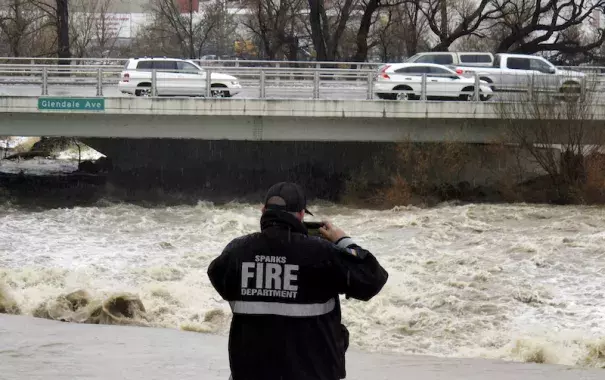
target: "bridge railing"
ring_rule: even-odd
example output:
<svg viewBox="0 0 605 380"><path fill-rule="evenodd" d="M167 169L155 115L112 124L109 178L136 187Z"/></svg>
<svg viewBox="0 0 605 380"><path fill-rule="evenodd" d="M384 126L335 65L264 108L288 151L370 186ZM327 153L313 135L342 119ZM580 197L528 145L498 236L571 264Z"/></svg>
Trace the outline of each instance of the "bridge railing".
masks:
<svg viewBox="0 0 605 380"><path fill-rule="evenodd" d="M394 62L364 62L330 61L301 61L275 60L221 59L214 60L198 59L190 59L194 62L203 67L261 67L284 68L333 68L346 69L377 70L380 66ZM70 66L76 65L93 66L100 66L120 68L124 67L129 58L103 58L99 57L73 58L64 59L55 57L0 57L0 64L5 64L20 65L24 64L35 65L57 65L61 62L68 62ZM561 69L577 71L585 73L593 73L605 75L605 66L591 65L569 66L556 66Z"/></svg>
<svg viewBox="0 0 605 380"><path fill-rule="evenodd" d="M299 67L233 67L229 66L211 67L205 66L206 79L214 73L228 74L236 77L242 88L239 97L258 98L362 99L425 100L429 97L436 96L472 101L499 100L510 100L510 96L521 94L535 94L543 92L561 92L563 79L551 82L552 76L535 76L521 75L517 78L508 77L506 86L481 81L480 73L470 73L470 79L464 87L456 84L460 77L432 74L399 76L399 82L394 75L387 81L381 80L379 71L374 69L311 68ZM122 67L86 64L76 65L15 64L0 64L0 86L0 94L10 89L17 89L15 95L53 95L59 93L64 96L85 94L89 96L123 96L117 86L121 79ZM597 94L602 91L605 76L594 73L586 75L579 83L576 77L571 91L580 94ZM176 79L164 80L160 74L166 70L151 70L151 96L161 95L163 87L170 84ZM199 82L200 86L205 88L204 96L212 96L208 80ZM187 74L187 71L170 70L169 72ZM500 91L494 94L489 91L494 88ZM437 80L445 76L445 81Z"/></svg>

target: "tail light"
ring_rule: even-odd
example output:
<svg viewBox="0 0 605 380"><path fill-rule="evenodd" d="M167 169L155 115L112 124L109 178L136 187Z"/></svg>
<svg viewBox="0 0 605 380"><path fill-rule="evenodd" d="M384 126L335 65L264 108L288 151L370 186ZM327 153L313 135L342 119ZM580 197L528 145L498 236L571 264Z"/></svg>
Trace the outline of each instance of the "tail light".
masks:
<svg viewBox="0 0 605 380"><path fill-rule="evenodd" d="M455 70L458 75L462 75L464 72L465 71L459 68L458 68Z"/></svg>
<svg viewBox="0 0 605 380"><path fill-rule="evenodd" d="M124 73L123 76L123 82L129 82L129 73Z"/></svg>
<svg viewBox="0 0 605 380"><path fill-rule="evenodd" d="M379 77L386 79L390 79L390 77L387 73L386 75L386 70L392 65L386 65L380 70L380 74Z"/></svg>

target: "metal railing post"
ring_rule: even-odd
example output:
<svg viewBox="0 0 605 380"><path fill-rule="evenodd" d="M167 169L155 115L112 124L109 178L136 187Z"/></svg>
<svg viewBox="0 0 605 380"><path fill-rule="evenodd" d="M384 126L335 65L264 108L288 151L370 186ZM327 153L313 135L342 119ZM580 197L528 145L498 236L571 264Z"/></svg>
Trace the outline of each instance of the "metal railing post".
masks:
<svg viewBox="0 0 605 380"><path fill-rule="evenodd" d="M480 101L480 81L479 74L476 72L474 73L475 77L475 83L474 87L473 100L477 102Z"/></svg>
<svg viewBox="0 0 605 380"><path fill-rule="evenodd" d="M97 91L96 95L99 96L103 96L103 75L102 68L98 68L97 75Z"/></svg>
<svg viewBox="0 0 605 380"><path fill-rule="evenodd" d="M319 94L320 78L319 72L317 69L314 71L313 84L313 99L317 99L319 98Z"/></svg>
<svg viewBox="0 0 605 380"><path fill-rule="evenodd" d="M534 96L534 76L533 73L530 77L529 85L528 90L528 98L529 100L533 100Z"/></svg>
<svg viewBox="0 0 605 380"><path fill-rule="evenodd" d="M206 74L206 80L205 84L206 88L205 87L206 97L211 97L212 95L211 84L212 86L211 75L211 70L212 69L208 68L205 70Z"/></svg>
<svg viewBox="0 0 605 380"><path fill-rule="evenodd" d="M426 73L423 73L422 75L421 86L421 97L420 97L422 101L426 101L427 99L427 77Z"/></svg>
<svg viewBox="0 0 605 380"><path fill-rule="evenodd" d="M374 76L372 72L369 72L367 76L367 82L368 86L367 93L367 98L368 100L372 100L373 98L373 94Z"/></svg>
<svg viewBox="0 0 605 380"><path fill-rule="evenodd" d="M260 98L263 99L265 98L265 71L263 70L261 70L260 75Z"/></svg>
<svg viewBox="0 0 605 380"><path fill-rule="evenodd" d="M156 69L152 69L152 76L151 91L151 95L152 97L156 97L157 95L157 73Z"/></svg>
<svg viewBox="0 0 605 380"><path fill-rule="evenodd" d="M42 72L42 95L44 96L48 95L48 71L46 66L44 66Z"/></svg>

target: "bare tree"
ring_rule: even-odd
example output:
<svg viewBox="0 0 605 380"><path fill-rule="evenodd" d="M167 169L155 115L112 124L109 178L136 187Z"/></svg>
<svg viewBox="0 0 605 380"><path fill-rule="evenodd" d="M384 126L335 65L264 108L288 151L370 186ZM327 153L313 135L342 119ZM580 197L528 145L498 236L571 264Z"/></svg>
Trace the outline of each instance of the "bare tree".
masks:
<svg viewBox="0 0 605 380"><path fill-rule="evenodd" d="M431 30L437 37L439 41L431 50L436 51L448 50L451 44L462 37L473 35L484 37L487 27L487 21L497 19L502 17L502 12L500 7L494 6L493 0L459 0L455 1L445 0L413 0L426 18Z"/></svg>
<svg viewBox="0 0 605 380"><path fill-rule="evenodd" d="M71 0L72 8L70 19L70 36L72 52L77 57L83 57L93 55L97 55L115 47L119 33L119 29L115 30L111 25L110 17L113 0L101 0L93 2L86 0Z"/></svg>
<svg viewBox="0 0 605 380"><path fill-rule="evenodd" d="M582 94L554 94L546 87L538 83L533 86L533 90L511 102L500 103L497 107L498 112L503 121L506 140L513 143L522 151L526 152L546 174L551 188L555 190L557 201L568 203L587 200L585 195L593 191L589 187L598 179L601 192L605 191L605 169L602 150L605 146L605 123L596 118L595 94L597 94L594 84L587 84L586 89ZM589 79L588 83L594 83Z"/></svg>
<svg viewBox="0 0 605 380"><path fill-rule="evenodd" d="M113 0L100 0L96 2L97 10L97 16L95 20L94 29L95 32L96 46L102 55L110 55L115 50L121 30L121 26L119 26L117 30L111 27L111 21L110 19L111 9L113 5Z"/></svg>
<svg viewBox="0 0 605 380"><path fill-rule="evenodd" d="M214 0L202 6L199 12L192 7L193 2L189 0L189 7L183 11L175 0L153 0L148 8L153 18L151 23L140 29L133 43L133 50L135 54L154 54L179 55L190 58L199 58L206 47L211 45L215 49L227 49L227 43L232 44L236 39L234 33L237 26L233 15L230 15L227 5L227 0Z"/></svg>
<svg viewBox="0 0 605 380"><path fill-rule="evenodd" d="M565 49L556 51L554 55L549 58L551 62L558 65L575 66L588 61L589 62L593 59L598 56L600 45L592 49L586 45L591 44L593 38L599 36L600 31L596 30L586 31L583 25L576 25L565 30L560 33L560 39L566 41L567 45L579 47L586 46L586 49L582 49L579 51L573 51L576 49Z"/></svg>
<svg viewBox="0 0 605 380"><path fill-rule="evenodd" d="M213 26L209 31L208 37L206 43L206 48L208 52L213 51L217 56L229 55L233 54L235 37L237 34L237 21L234 15L229 12L227 1L223 0L205 4L202 11L203 15L203 22ZM198 44L198 55L202 55L202 50L204 46Z"/></svg>
<svg viewBox="0 0 605 380"><path fill-rule="evenodd" d="M387 10L386 14L380 15L374 25L374 29L372 35L375 41L373 45L375 45L379 51L381 61L386 62L394 58L400 60L404 55L404 48L399 35L397 26L402 24L397 22L398 19L404 21L396 16L396 8Z"/></svg>
<svg viewBox="0 0 605 380"><path fill-rule="evenodd" d="M370 36L374 41L369 46L376 46L380 52L381 60L384 62L391 60L402 60L406 57L411 56L422 50L427 50L429 47L429 40L427 36L429 32L427 21L415 2L408 2L389 7L379 14L378 19L375 23L375 27Z"/></svg>
<svg viewBox="0 0 605 380"><path fill-rule="evenodd" d="M42 12L29 0L5 0L0 5L0 41L5 42L9 50L3 53L18 57L24 55L38 55L39 52L34 49L41 44L36 41L36 37L42 34L41 30L48 26L48 21L44 12Z"/></svg>
<svg viewBox="0 0 605 380"><path fill-rule="evenodd" d="M62 58L59 62L59 64L70 64L69 58L71 57L69 26L69 0L28 0L39 9L45 13L51 19L56 31L56 37L57 57Z"/></svg>
<svg viewBox="0 0 605 380"><path fill-rule="evenodd" d="M377 17L375 17L378 10L389 3L388 1L374 0L366 0L362 2L363 10L356 38L356 51L351 60L359 62L366 60L369 48L371 48L372 43L368 44L368 39L371 27L376 21Z"/></svg>
<svg viewBox="0 0 605 380"><path fill-rule="evenodd" d="M363 9L356 37L356 51L352 59L354 61L363 61L367 59L369 49L378 44L378 42L374 39L370 40L370 31L373 26L381 16L380 12L387 12L392 19L392 9L404 4L408 3L409 0L363 0L359 6ZM397 19L393 21L397 23Z"/></svg>
<svg viewBox="0 0 605 380"><path fill-rule="evenodd" d="M26 31L30 25L27 19L27 14L25 10L25 5L23 0L10 0L9 1L1 4L0 13L0 30L3 34L3 38L8 44L10 50L10 54L17 57L21 55L22 44Z"/></svg>
<svg viewBox="0 0 605 380"><path fill-rule="evenodd" d="M194 13L196 13L191 5L188 10L187 14L182 14L179 6L175 0L153 0L150 5L150 9L154 19L151 29L159 34L161 37L177 43L182 54L190 58L195 58L196 54L196 35L199 31L197 27L194 29Z"/></svg>
<svg viewBox="0 0 605 380"><path fill-rule="evenodd" d="M497 47L497 52L511 52L531 54L543 51L556 51L568 54L582 53L597 48L605 42L605 34L602 29L597 29L593 38L587 41L578 41L577 34L571 33L572 29L592 20L595 12L601 13L605 6L605 0L493 0L496 7L502 10L504 16L495 23L506 31L506 37L501 40Z"/></svg>
<svg viewBox="0 0 605 380"><path fill-rule="evenodd" d="M324 0L308 0L309 8L309 24L310 32L318 61L333 61L339 58L338 50L352 13L359 5L360 0L335 0L330 2L331 6L327 8Z"/></svg>
<svg viewBox="0 0 605 380"><path fill-rule="evenodd" d="M296 60L298 45L298 39L302 28L300 15L306 3L304 0L249 0L247 3L248 9L252 12L250 17L243 23L261 43L261 47L266 57L270 59L276 59L287 55L291 59Z"/></svg>

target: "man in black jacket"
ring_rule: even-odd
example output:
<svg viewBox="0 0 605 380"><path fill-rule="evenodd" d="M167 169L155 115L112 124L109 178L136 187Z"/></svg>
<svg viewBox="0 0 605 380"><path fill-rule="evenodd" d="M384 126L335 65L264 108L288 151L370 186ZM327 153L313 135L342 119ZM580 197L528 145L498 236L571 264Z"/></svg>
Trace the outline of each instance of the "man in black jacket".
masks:
<svg viewBox="0 0 605 380"><path fill-rule="evenodd" d="M306 198L297 184L281 182L271 187L266 195L261 222L261 231L235 239L228 244L220 256L213 260L208 269L210 281L221 297L229 302L233 314L229 338L229 357L232 380L336 380L345 378L345 352L348 346L348 331L341 323L339 294L365 301L369 300L379 292L387 281L388 274L371 253L359 246L339 228L326 221L320 232L324 238L310 236L302 221L306 212Z"/></svg>

